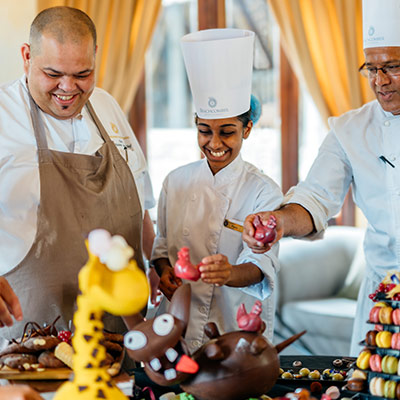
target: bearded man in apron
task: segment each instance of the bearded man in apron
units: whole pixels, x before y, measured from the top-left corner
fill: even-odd
[[[2,215],[0,226],[0,275],[0,324],[13,327],[0,330],[0,336],[19,337],[26,321],[35,321],[40,324],[52,322],[60,314],[59,327],[66,328],[73,315],[75,299],[78,293],[78,272],[88,259],[84,239],[92,229],[101,228],[123,236],[134,250],[137,263],[143,269],[142,242],[142,222],[145,221],[144,235],[147,246],[150,250],[154,233],[146,209],[155,205],[150,182],[143,155],[121,109],[109,94],[95,87],[96,30],[94,24],[87,15],[79,10],[67,7],[54,7],[41,12],[32,23],[30,34],[30,44],[24,44],[21,49],[25,74],[21,79],[0,87],[0,209]],[[124,331],[122,320],[108,315],[104,322],[107,330]],[[18,322],[12,324],[12,314]]]

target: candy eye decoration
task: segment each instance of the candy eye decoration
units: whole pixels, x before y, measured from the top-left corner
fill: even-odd
[[[145,347],[147,343],[147,339],[144,333],[143,333],[139,331],[129,331],[124,337],[124,343],[125,347],[131,350],[137,350],[141,349]]]
[[[174,325],[174,319],[172,315],[170,314],[165,313],[155,318],[155,319],[153,323],[153,330],[157,335],[161,336],[165,336],[169,334],[172,330]]]

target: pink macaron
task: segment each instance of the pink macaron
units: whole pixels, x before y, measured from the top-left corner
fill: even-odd
[[[400,308],[397,308],[393,310],[392,314],[393,324],[398,325],[400,325]]]
[[[392,334],[391,343],[391,348],[394,349],[400,350],[400,333],[394,333]]]
[[[371,322],[378,323],[380,322],[379,317],[379,313],[381,309],[381,307],[375,306],[371,308],[369,315],[369,319]]]
[[[371,370],[375,372],[382,372],[382,357],[378,354],[373,354],[369,359],[369,365]]]

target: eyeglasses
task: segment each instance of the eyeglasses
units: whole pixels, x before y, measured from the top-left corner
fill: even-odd
[[[359,68],[359,72],[360,72],[362,76],[372,79],[376,78],[378,71],[380,70],[386,75],[390,77],[392,76],[396,76],[400,75],[400,65],[396,64],[397,65],[389,65],[382,67],[367,66],[365,63]]]

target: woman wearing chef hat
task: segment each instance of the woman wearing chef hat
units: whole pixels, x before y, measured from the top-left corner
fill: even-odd
[[[243,140],[248,138],[259,113],[259,106],[255,101],[250,108],[254,32],[236,29],[215,29],[196,32],[183,37],[181,43],[187,73],[195,105],[199,147],[206,158],[173,170],[165,179],[159,200],[158,219],[158,232],[153,250],[152,259],[161,277],[161,288],[168,299],[182,282],[174,274],[173,267],[177,259],[177,252],[183,247],[189,247],[192,264],[204,263],[200,268],[201,279],[191,283],[192,291],[190,323],[186,333],[186,339],[191,353],[208,340],[204,333],[204,325],[210,321],[216,322],[221,333],[238,329],[235,313],[242,302],[249,312],[256,300],[261,300],[263,309],[262,317],[267,325],[265,335],[271,339],[273,334],[274,301],[271,295],[278,266],[278,247],[263,255],[254,254],[242,242],[241,229],[245,216],[269,207],[274,209],[282,203],[282,194],[277,184],[250,164],[242,160],[240,153]],[[159,312],[165,309],[166,298],[164,299]]]

